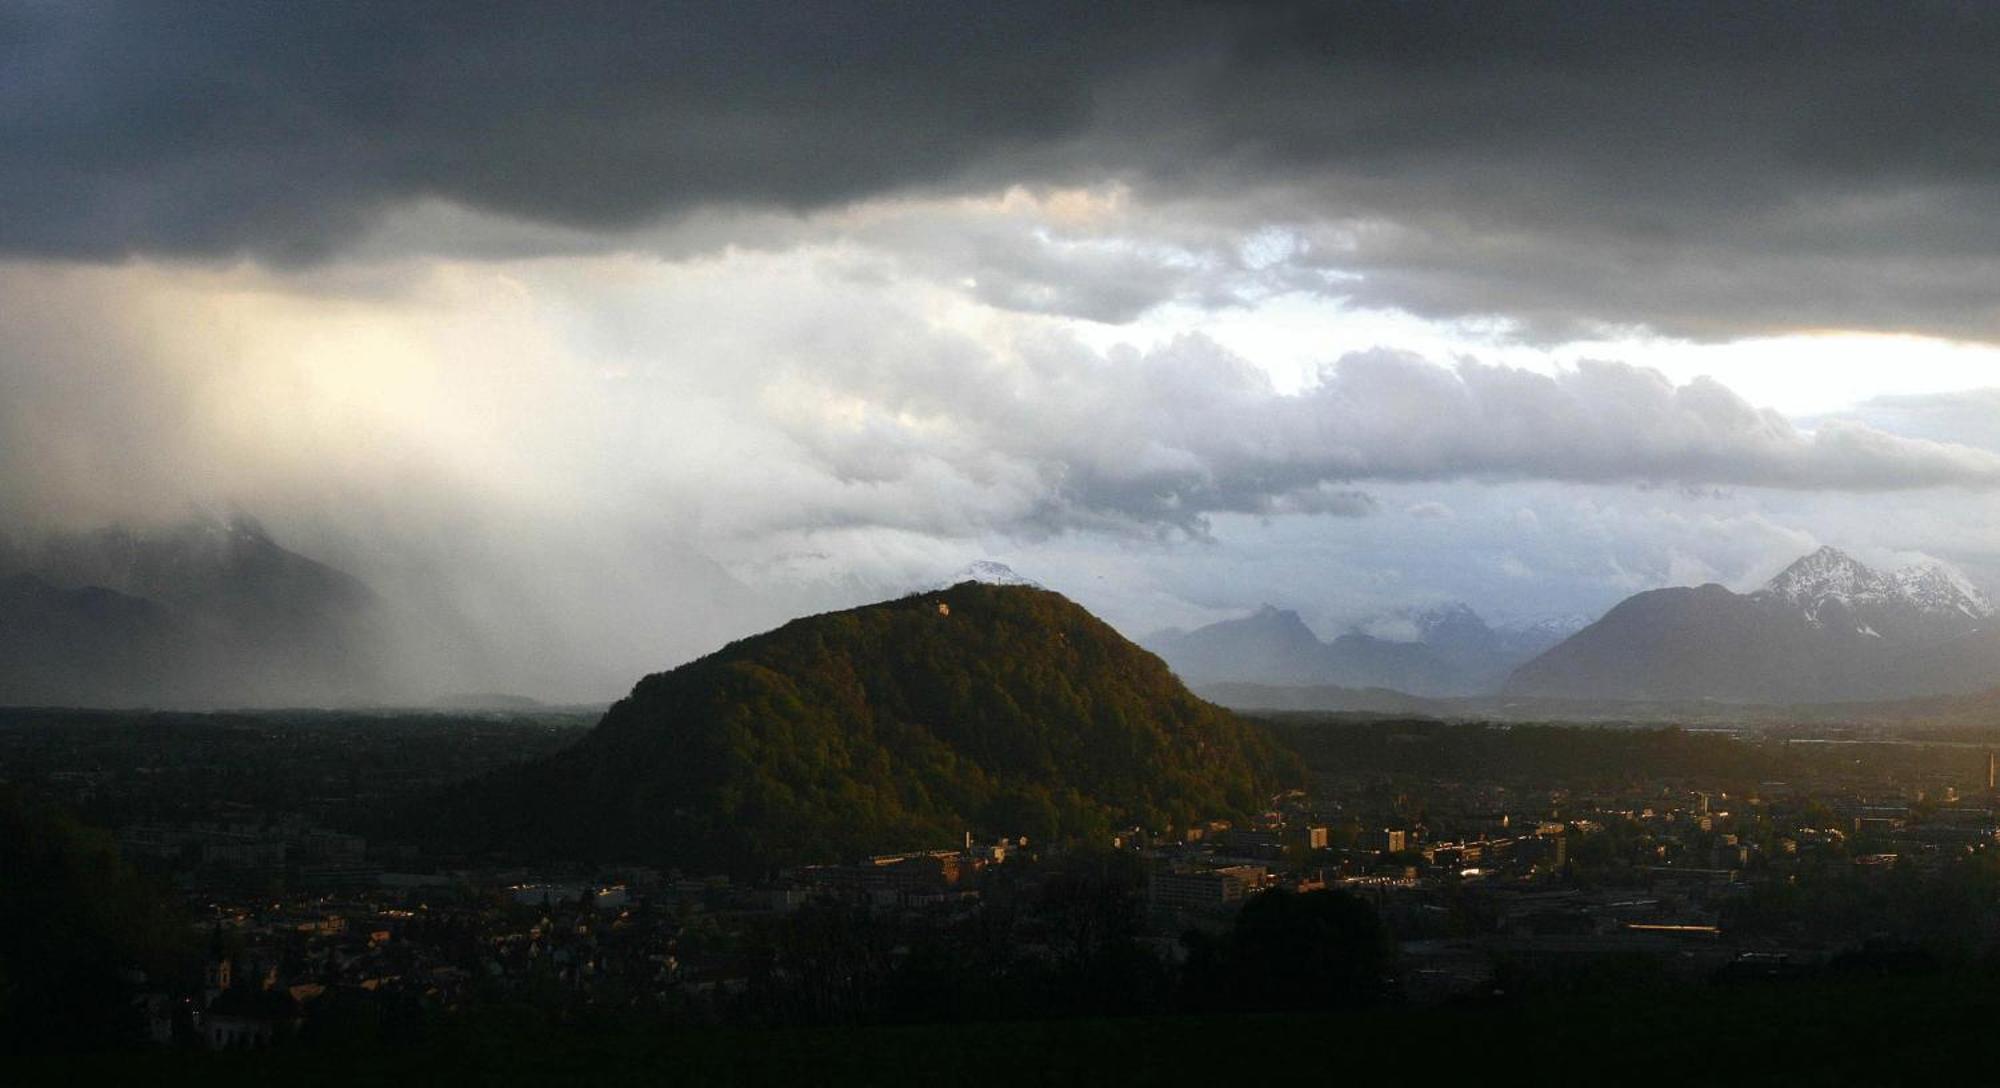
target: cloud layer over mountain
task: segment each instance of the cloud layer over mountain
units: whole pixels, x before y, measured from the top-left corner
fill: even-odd
[[[206,497],[190,479],[257,506],[301,488],[462,490],[500,483],[523,504],[597,517],[641,494],[658,494],[717,538],[867,524],[929,534],[1202,531],[1212,514],[1367,516],[1378,508],[1367,488],[1386,482],[1538,481],[1869,492],[2000,486],[2000,453],[1828,419],[1808,432],[1706,378],[1678,384],[1647,368],[1602,361],[1546,372],[1466,360],[1443,364],[1389,349],[1350,354],[1325,364],[1314,385],[1282,393],[1263,370],[1199,334],[1149,349],[1096,350],[1060,333],[1026,327],[1002,338],[970,336],[928,320],[919,305],[848,284],[775,280],[769,262],[754,260],[724,280],[723,333],[693,332],[643,291],[624,314],[600,300],[590,318],[605,326],[652,322],[677,359],[610,376],[562,336],[561,298],[492,306],[484,283],[439,287],[400,308],[262,296],[275,286],[256,277],[229,277],[205,291],[146,286],[124,321],[82,318],[125,281],[115,274],[73,277],[65,290],[22,271],[5,278],[15,295],[42,303],[0,315],[0,334],[19,354],[5,372],[4,433],[23,442],[0,470],[0,493],[20,508],[74,501],[90,520],[151,494],[177,505]],[[374,325],[333,350],[304,354],[292,334],[331,317]],[[193,334],[181,324],[191,312],[211,326],[272,325],[278,339]],[[833,311],[870,318],[827,340]],[[443,357],[410,356],[410,338],[443,342]]]
[[[854,603],[998,556],[1134,631],[1209,622],[1271,600],[1330,630],[1398,607],[1465,599],[1497,619],[1597,610],[1641,588],[1714,579],[1745,587],[1811,546],[1834,540],[1871,557],[1926,550],[2000,579],[2000,435],[1988,424],[2000,339],[1998,18],[1980,7],[1239,4],[539,5],[0,3],[0,516],[12,536],[180,520],[191,506],[258,515],[282,544],[361,576],[433,647],[476,629],[496,673],[567,691],[615,690],[624,671],[674,661],[783,615]]]

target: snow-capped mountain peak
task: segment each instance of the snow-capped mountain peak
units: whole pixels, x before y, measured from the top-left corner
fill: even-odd
[[[1019,574],[1005,564],[988,560],[979,560],[968,565],[943,583],[943,588],[969,581],[1002,586],[1020,586],[1039,589],[1046,588],[1039,583]]]
[[[1849,603],[1882,599],[1896,594],[1896,586],[1893,580],[1868,567],[1850,555],[1832,546],[1824,546],[1788,566],[1765,586],[1764,592],[1783,600],[1812,609],[1823,602],[1834,600]]]
[[[2000,673],[2000,630],[1987,597],[1949,566],[1929,560],[1886,572],[1875,570],[1836,549],[1823,548],[1797,560],[1759,591],[1742,595],[1715,584],[1651,590],[1629,597],[1588,628],[1516,670],[1504,689],[1508,695],[1589,699],[1713,699],[1755,703],[1831,702],[1966,693],[1990,688]]]
[[[1989,619],[1995,615],[1995,607],[1987,596],[1954,568],[1934,560],[1926,560],[1895,571],[1894,579],[1901,595],[1927,612],[1947,613],[1955,611],[1976,619]]]
[[[1926,560],[1886,574],[1869,567],[1837,548],[1826,546],[1794,562],[1766,585],[1759,594],[1798,606],[1815,625],[1838,609],[1854,619],[1866,610],[1890,609],[1933,617],[1981,620],[1992,618],[1996,610],[1986,595],[1953,568],[1934,560]],[[1877,636],[1866,619],[1857,619],[1857,632]]]

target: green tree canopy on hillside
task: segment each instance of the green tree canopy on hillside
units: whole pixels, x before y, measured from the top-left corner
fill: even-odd
[[[1066,598],[1045,590],[964,583],[948,590],[802,619],[643,681],[580,744],[548,760],[488,781],[462,795],[456,815],[492,849],[509,847],[717,868],[840,860],[871,852],[950,845],[965,831],[1061,839],[1102,837],[1131,822],[1161,828],[1257,811],[1274,791],[1301,778],[1298,760],[1261,730],[1191,695],[1163,663]]]

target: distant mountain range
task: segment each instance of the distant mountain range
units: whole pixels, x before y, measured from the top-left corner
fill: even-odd
[[[0,555],[0,704],[152,705],[352,701],[380,694],[387,653],[375,625],[375,595],[347,574],[282,548],[254,520],[202,518],[155,530],[112,528],[54,536]]]
[[[1185,681],[1199,688],[1221,685],[1378,688],[1420,696],[1463,696],[1496,692],[1515,666],[1535,657],[1584,625],[1585,620],[1551,620],[1530,625],[1495,628],[1462,603],[1409,613],[1414,640],[1392,640],[1354,631],[1324,642],[1294,612],[1267,605],[1251,615],[1190,630],[1168,629],[1141,641],[1164,659]]]
[[[849,860],[867,853],[951,846],[964,832],[1097,841],[1130,822],[1160,828],[1258,812],[1274,790],[1301,780],[1297,758],[1258,728],[1192,695],[1161,663],[1073,602],[1043,589],[967,581],[951,588],[794,621],[643,681],[572,749],[460,788],[416,816],[478,848],[574,860],[615,858],[712,870]]]
[[[1829,702],[1968,693],[2000,685],[2000,633],[1993,604],[1958,573],[1939,563],[1922,563],[1891,572],[1876,571],[1836,548],[1824,547],[1792,564],[1758,591],[1741,595],[1719,585],[1659,589],[1627,598],[1598,621],[1516,670],[1504,687],[1508,696],[1603,700],[1711,699],[1763,703]]]
[[[1228,706],[1518,715],[1527,712],[1624,716],[1619,707],[1726,704],[1776,706],[1955,696],[2000,687],[2000,615],[1985,594],[1950,567],[1933,561],[1880,572],[1831,546],[1804,556],[1753,593],[1737,593],[1719,585],[1660,589],[1631,596],[1593,623],[1573,619],[1495,627],[1461,603],[1391,616],[1402,639],[1354,631],[1323,641],[1294,612],[1273,607],[1192,630],[1164,630],[1141,640],[1195,690]],[[284,548],[254,520],[203,517],[155,529],[106,528],[0,547],[0,705],[331,705],[392,701],[418,686],[374,593],[347,573]],[[1041,587],[1002,564],[982,560],[959,572],[953,583],[1033,590]]]

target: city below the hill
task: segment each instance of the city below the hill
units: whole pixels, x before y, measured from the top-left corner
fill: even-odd
[[[1302,983],[1316,1005],[1421,1007],[1561,992],[1608,972],[1684,988],[1938,969],[1985,955],[2000,924],[1995,768],[2000,738],[1948,731],[1920,737],[1848,728],[1691,731],[1668,727],[1547,727],[1279,716],[1263,723],[1302,752],[1311,780],[1242,819],[1201,819],[1177,828],[1122,827],[1094,842],[983,833],[908,851],[773,868],[753,876],[631,863],[525,864],[462,852],[378,815],[462,777],[568,744],[586,720],[556,716],[177,716],[18,711],[0,722],[0,763],[12,780],[113,829],[120,854],[177,891],[201,973],[160,977],[137,994],[151,1039],[221,1047],[324,1044],[365,1022],[417,1033],[436,1019],[525,1004],[559,1020],[641,1014],[674,1024],[832,1023],[1296,1007]],[[1310,977],[1230,957],[1264,896],[1303,897],[1329,888],[1364,906],[1340,956],[1370,946],[1366,974]]]

